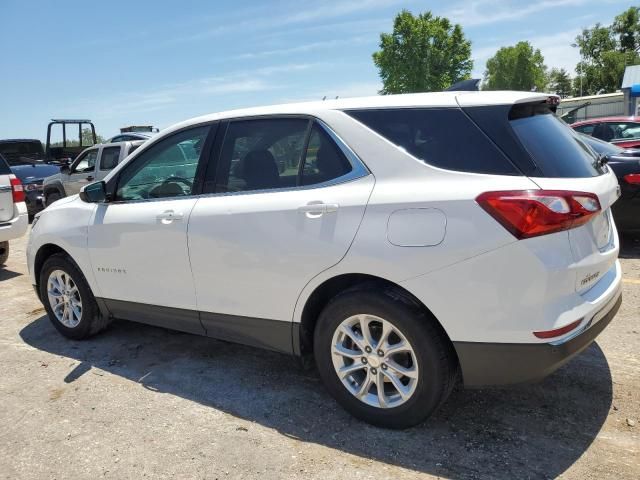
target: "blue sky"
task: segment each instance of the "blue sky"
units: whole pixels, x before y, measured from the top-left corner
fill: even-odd
[[[526,39],[542,50],[547,65],[573,69],[579,54],[570,45],[582,27],[611,22],[614,16],[631,5],[630,1],[604,0],[546,0],[528,1],[484,0],[416,1],[376,0],[194,1],[64,1],[0,0],[0,56],[4,67],[0,79],[0,138],[23,137],[44,139],[47,121],[53,117],[91,117],[99,134],[111,136],[126,124],[152,124],[161,128],[193,116],[240,107],[314,99],[376,94],[381,85],[370,55],[378,48],[379,32],[391,32],[393,16],[404,7],[417,14],[429,10],[461,24],[473,47],[474,76],[482,76],[485,62],[498,48]]]

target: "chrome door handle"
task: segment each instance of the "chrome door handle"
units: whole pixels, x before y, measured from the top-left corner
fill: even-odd
[[[175,212],[172,210],[168,210],[157,214],[156,219],[160,221],[164,224],[169,224],[176,220],[183,220],[183,214],[179,212]]]
[[[307,217],[311,218],[315,218],[320,216],[326,213],[330,213],[338,211],[339,205],[334,203],[308,203],[308,204],[298,207],[298,212],[305,213]]]

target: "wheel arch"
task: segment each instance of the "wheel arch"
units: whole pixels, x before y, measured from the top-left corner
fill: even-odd
[[[34,259],[34,277],[37,285],[39,288],[40,276],[44,262],[51,256],[58,253],[62,253],[66,255],[71,258],[68,252],[58,245],[51,243],[46,243],[39,247]],[[39,289],[36,290],[39,292]]]
[[[392,281],[375,275],[358,273],[345,273],[327,279],[318,285],[307,298],[301,312],[297,330],[294,340],[294,351],[303,356],[313,353],[313,336],[318,318],[322,310],[333,297],[347,290],[368,289],[376,289],[403,302],[410,304],[426,314],[449,342],[457,363],[458,361],[452,341],[445,328],[429,308],[413,294],[403,287]]]

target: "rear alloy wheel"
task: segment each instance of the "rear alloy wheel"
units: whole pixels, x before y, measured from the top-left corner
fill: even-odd
[[[380,408],[391,408],[401,405],[410,399],[415,392],[419,375],[419,369],[413,348],[407,339],[395,326],[385,319],[372,315],[363,314],[346,318],[334,332],[332,356],[335,372],[349,392],[366,404]]]
[[[83,274],[77,266],[66,254],[60,253],[51,256],[45,261],[41,271],[39,283],[40,297],[52,323],[57,330],[66,337],[79,340],[93,335],[104,329],[110,322],[110,318],[102,314],[87,282]]]
[[[435,411],[448,397],[457,377],[457,363],[452,345],[433,317],[399,292],[372,286],[372,288],[346,291],[332,299],[320,314],[314,333],[314,353],[319,373],[327,389],[342,406],[354,416],[372,424],[388,428],[406,428],[420,423]]]

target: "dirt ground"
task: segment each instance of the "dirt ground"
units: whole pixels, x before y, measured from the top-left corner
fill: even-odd
[[[132,323],[117,322],[106,332],[86,342],[67,341],[54,330],[32,290],[25,265],[25,239],[13,242],[8,266],[0,274],[0,477],[49,479],[118,478],[278,479],[282,478],[357,479],[410,479],[414,478],[491,479],[563,478],[572,479],[640,479],[640,243],[626,238],[622,262],[625,275],[623,306],[614,321],[588,350],[540,384],[507,389],[471,390],[456,389],[443,409],[423,425],[406,431],[387,431],[369,426],[351,418],[326,394],[315,371],[304,371],[288,356]]]

